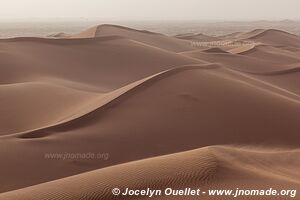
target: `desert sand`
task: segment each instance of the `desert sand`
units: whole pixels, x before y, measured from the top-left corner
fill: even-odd
[[[56,34],[48,38],[13,38],[0,40],[0,182],[0,200],[57,200],[132,199],[133,197],[113,196],[111,190],[116,187],[141,189],[146,188],[163,189],[167,187],[180,188],[188,187],[206,189],[232,189],[236,188],[255,189],[300,189],[300,36],[275,29],[233,33],[223,36],[210,36],[202,34],[183,34],[172,37],[157,33],[108,24],[103,24],[74,35]],[[66,153],[108,153],[109,159],[46,159],[46,154],[61,154]],[[161,196],[157,199],[199,199],[194,197]],[[232,199],[232,196],[205,196],[200,199]],[[235,199],[267,199],[264,197],[239,197]],[[283,195],[268,199],[287,199]],[[147,197],[135,197],[135,199],[147,199]]]

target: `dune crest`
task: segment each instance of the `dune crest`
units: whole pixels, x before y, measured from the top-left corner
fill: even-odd
[[[174,52],[179,52],[191,50],[195,49],[190,45],[189,41],[182,40],[174,37],[170,37],[160,34],[142,30],[138,30],[116,25],[104,24],[105,25],[100,25],[89,29],[83,32],[78,35],[73,36],[73,37],[78,38],[82,38],[99,37],[115,35],[116,36],[120,36],[139,42],[155,47]]]
[[[102,24],[71,36],[59,33],[47,38],[21,37],[0,40],[0,156],[1,160],[0,181],[0,200],[54,200],[115,199],[111,191],[115,186],[123,190],[127,187],[140,189],[152,187],[157,189],[193,187],[200,187],[204,190],[222,188],[235,189],[237,185],[242,189],[270,187],[300,189],[299,163],[300,99],[300,40],[298,36],[283,31],[258,29],[248,32],[237,32],[223,36],[211,36],[197,33],[172,36],[110,24]],[[79,157],[65,158],[54,158],[50,155],[77,155],[86,153],[96,155],[106,154],[107,158],[88,159]],[[160,199],[175,199],[163,195]],[[147,199],[141,196],[136,199]]]

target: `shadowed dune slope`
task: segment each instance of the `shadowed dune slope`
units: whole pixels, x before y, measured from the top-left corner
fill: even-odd
[[[97,100],[102,94],[107,93],[133,82],[179,65],[201,62],[195,59],[182,56],[119,37],[113,36],[88,39],[55,39],[29,38],[17,38],[5,40],[0,40],[0,68],[1,72],[0,77],[0,102],[1,118],[0,135],[26,131],[39,128],[62,121],[70,116],[75,115],[85,106],[91,102]]]
[[[194,59],[177,55],[177,54],[152,47],[126,39],[114,36],[104,37],[88,39],[49,39],[27,38],[19,38],[8,40],[0,40],[0,80],[2,84],[39,81],[42,79],[55,79],[55,83],[62,84],[71,87],[77,85],[80,89],[96,91],[100,92],[112,90],[159,72],[160,72],[175,66],[200,62]]]
[[[91,93],[72,89],[55,85],[35,82],[29,82],[27,83],[23,83],[4,85],[0,85],[0,113],[6,113],[0,116],[1,125],[0,128],[0,135],[20,132],[37,128],[37,127],[41,127],[58,122],[68,117],[78,111],[82,104],[86,104],[97,97],[102,94]]]
[[[190,89],[186,88],[187,95],[186,93],[179,95],[184,100],[191,99],[196,101],[193,103],[203,100],[205,105],[210,105],[203,98],[204,96],[198,91],[204,91],[204,88],[208,88],[209,84],[209,91],[215,91],[216,93],[215,99],[219,99],[216,91],[222,89],[217,87],[219,83],[224,83],[224,91],[226,88],[226,84],[228,84],[228,89],[231,84],[238,83],[234,88],[237,90],[245,89],[245,95],[251,96],[250,93],[256,93],[255,98],[259,95],[263,96],[270,96],[270,98],[277,99],[281,101],[286,101],[285,105],[293,106],[297,107],[299,103],[299,96],[297,95],[265,83],[242,74],[225,68],[219,67],[216,65],[202,65],[197,66],[189,66],[177,68],[158,75],[151,78],[131,89],[122,95],[101,108],[97,109],[93,112],[87,115],[71,121],[50,128],[48,129],[60,130],[69,129],[70,124],[79,123],[88,123],[89,125],[93,125],[93,121],[84,119],[98,114],[106,110],[106,106],[110,106],[112,104],[123,105],[123,99],[128,101],[128,97],[132,97],[132,99],[136,99],[137,94],[145,94],[149,90],[153,92],[153,96],[161,96],[158,94],[165,94],[160,101],[157,100],[158,105],[153,104],[157,102],[150,98],[149,107],[154,106],[163,107],[163,104],[158,102],[169,102],[163,99],[168,98],[173,99],[174,103],[177,98],[169,98],[175,94],[179,94],[179,89],[185,86],[184,83],[188,84]],[[158,87],[163,83],[167,84],[169,91],[162,92],[163,87]],[[38,131],[31,134],[33,138],[39,137]],[[137,103],[132,103],[132,105],[140,105]],[[233,98],[229,94],[227,98]],[[141,95],[142,99],[148,100]],[[269,99],[264,97],[264,101]],[[135,112],[132,108],[130,112]],[[178,83],[174,82],[177,78]],[[298,113],[296,109],[294,114]],[[298,118],[292,121],[298,121]],[[189,102],[183,101],[184,104]],[[266,91],[266,95],[262,94]],[[94,125],[98,126],[98,122]],[[23,134],[27,135],[30,133],[25,133]],[[210,85],[210,82],[215,84]],[[167,94],[172,95],[168,97]],[[171,102],[168,106],[172,105]],[[170,111],[165,113],[171,113]],[[119,108],[118,111],[120,113]]]
[[[228,52],[220,48],[210,48],[205,50],[202,52],[213,53],[228,53]]]
[[[5,122],[1,130],[1,135],[7,135],[15,133],[30,132],[55,126],[75,119],[89,113],[98,108],[112,101],[137,86],[152,78],[168,71],[168,70],[142,79],[110,92],[102,93],[86,93],[82,91],[78,91],[76,92],[87,97],[86,99],[82,98],[78,95],[77,100],[80,100],[80,105],[75,104],[75,106],[68,101],[67,97],[71,98],[75,98],[70,92],[62,90],[58,87],[58,89],[49,87],[45,84],[39,83],[29,83],[5,85],[7,87],[1,86],[5,89],[1,92],[7,97],[2,99],[3,108],[2,112],[9,113],[5,116],[2,116],[2,120]],[[15,117],[21,121],[22,123],[12,126],[15,122]],[[43,95],[40,91],[49,92],[41,98],[37,95]],[[41,109],[32,111],[33,105]],[[57,101],[51,102],[51,100],[54,96]],[[57,108],[53,108],[54,103],[58,104]],[[21,119],[27,116],[26,121],[22,121]],[[29,113],[34,116],[29,118]],[[73,105],[72,109],[67,109]],[[57,119],[53,122],[52,118]],[[32,126],[31,130],[28,126]],[[36,87],[39,90],[35,91]],[[15,105],[19,105],[16,108]],[[52,117],[51,113],[54,114]]]
[[[1,178],[1,184],[6,186],[1,191],[7,191],[53,180],[91,170],[135,160],[193,149],[218,144],[252,144],[296,146],[298,142],[299,118],[299,97],[254,80],[240,73],[215,65],[205,65],[203,66],[189,66],[172,70],[151,78],[105,105],[83,116],[65,123],[40,130],[4,137],[1,142],[1,157],[8,161],[2,165],[0,173]],[[59,153],[61,152],[108,152],[111,156],[108,161],[72,159],[68,160],[45,159],[44,155],[48,153]],[[21,152],[25,153],[19,160],[13,159]],[[32,173],[33,169],[37,169],[38,173]],[[34,162],[24,162],[27,160],[34,160]],[[22,170],[18,167],[22,163]],[[5,152],[10,152],[8,157]],[[25,178],[30,174],[30,179]]]
[[[184,187],[199,188],[203,191],[217,187],[219,188],[234,189],[238,186],[242,188],[252,189],[269,188],[271,184],[274,189],[279,189],[283,187],[298,189],[300,180],[298,167],[299,161],[295,162],[293,158],[299,156],[299,150],[258,149],[215,146],[204,148],[186,152],[147,159],[106,168],[39,185],[6,193],[0,194],[0,200],[63,200],[126,199],[133,199],[129,196],[125,197],[116,197],[112,195],[111,189],[117,187],[123,191],[127,188],[142,189],[147,188],[163,190],[167,188],[180,189]],[[163,196],[157,196],[161,199],[195,199],[195,196],[185,197]],[[231,199],[232,196],[211,197],[207,196],[200,196],[206,199]],[[139,196],[134,199],[149,199],[149,196]],[[282,199],[287,197],[272,196],[272,199]],[[239,197],[235,199],[249,199],[245,197]],[[256,197],[256,199],[264,199],[265,197]],[[243,182],[247,179],[247,185]],[[292,163],[287,166],[287,162]]]

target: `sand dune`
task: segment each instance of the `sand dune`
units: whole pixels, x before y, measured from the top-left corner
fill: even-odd
[[[116,198],[111,193],[111,188],[117,186],[123,191],[127,188],[150,188],[163,190],[166,188],[172,188],[177,189],[187,185],[192,188],[200,188],[203,190],[216,185],[230,189],[234,189],[236,185],[245,186],[244,180],[247,179],[248,183],[257,183],[247,189],[256,189],[262,187],[269,187],[270,183],[274,188],[289,187],[299,189],[299,162],[293,162],[293,157],[299,156],[299,150],[257,149],[252,149],[221,146],[213,146],[187,152],[158,157],[129,163],[94,171],[63,179],[11,192],[0,194],[0,199],[33,200],[37,199],[42,200],[62,199],[67,200],[80,199],[112,199]],[[174,197],[166,196],[159,196],[160,199],[174,199]],[[179,196],[178,199],[194,199],[194,197],[184,198]],[[227,197],[224,196],[218,199],[229,199],[233,196]],[[286,165],[287,160],[294,163],[291,165]],[[205,199],[217,199],[216,197],[205,197]],[[147,199],[150,197],[141,197],[136,199]],[[271,199],[283,199],[274,197]],[[34,195],[39,193],[39,196]]]
[[[192,41],[206,41],[204,42],[216,41],[221,40],[217,37],[215,37],[207,35],[200,33],[198,34],[184,34],[176,35],[176,38]]]
[[[62,120],[69,117],[83,105],[88,103],[102,94],[93,93],[75,90],[73,89],[49,84],[34,82],[22,83],[3,85],[0,86],[0,97],[1,95],[0,107],[1,113],[5,113],[5,115],[1,115],[0,119],[2,124],[0,130],[0,134],[3,135],[11,133],[15,133],[33,129],[37,127],[42,127]]]
[[[61,33],[56,33],[48,35],[47,37],[54,38],[68,38],[72,36],[66,33],[60,32]]]
[[[242,54],[250,51],[258,45],[255,44],[248,44],[250,45],[245,45],[237,47],[230,47],[227,49],[227,53],[228,52],[235,54]]]
[[[300,53],[288,51],[283,49],[265,45],[259,45],[252,48],[247,51],[241,52],[240,54],[249,56],[259,58],[273,62],[285,64],[289,64],[298,63],[300,62]]]
[[[252,57],[244,55],[234,54],[224,53],[222,50],[216,51],[212,53],[199,50],[199,51],[186,52],[182,53],[183,55],[195,58],[209,62],[212,62],[221,63],[226,66],[239,71],[257,74],[261,74],[270,73],[274,71],[277,71],[282,70],[286,68],[290,68],[291,67],[280,64],[266,61],[260,58]]]
[[[179,68],[152,78],[109,103],[92,112],[77,119],[56,126],[12,136],[6,138],[1,146],[9,151],[12,146],[14,150],[11,156],[20,151],[28,153],[22,159],[26,160],[34,158],[35,162],[23,164],[22,173],[27,174],[34,168],[39,168],[39,174],[31,174],[30,182],[25,177],[20,180],[23,175],[18,167],[3,167],[1,176],[10,190],[61,178],[89,170],[135,160],[217,144],[258,144],[297,145],[297,141],[299,125],[299,97],[287,92],[251,79],[230,70],[214,65]],[[113,156],[112,160],[105,162],[75,160],[71,161],[44,160],[44,155],[48,152],[77,152],[79,147],[82,152],[109,152]],[[55,142],[51,145],[43,145],[44,141]],[[140,149],[134,144],[143,144]],[[28,149],[28,143],[35,147]],[[223,104],[219,104],[218,99],[222,99]],[[126,156],[117,152],[127,152]],[[20,174],[13,179],[13,174]],[[84,142],[82,142],[82,134],[84,134]],[[217,108],[218,114],[213,113]],[[161,108],[159,112],[154,108]],[[230,112],[231,119],[227,118]],[[24,139],[19,142],[17,138]],[[286,135],[281,134],[284,130]],[[18,143],[18,148],[14,147]],[[38,148],[38,153],[34,150]]]
[[[96,33],[98,28],[98,26],[94,26],[96,27],[92,27],[77,34],[71,36],[71,38],[92,38],[96,37]]]
[[[203,51],[195,51],[183,53],[184,55],[196,58],[204,61],[211,62],[216,62],[221,63],[225,66],[238,71],[242,72],[247,73],[252,76],[261,80],[290,91],[297,94],[300,94],[299,87],[299,79],[300,81],[299,70],[300,65],[297,55],[298,53],[294,51],[290,53],[284,49],[267,46],[258,46],[251,49],[247,51],[247,50],[239,54],[219,53],[211,53]]]
[[[300,94],[300,87],[299,89],[300,81],[300,76],[299,67],[295,68],[291,68],[291,70],[289,70],[282,72],[276,73],[270,76],[255,76],[260,79],[268,82],[274,85],[281,86],[279,87],[287,89],[290,91],[297,94]]]
[[[238,39],[248,39],[256,37],[261,34],[265,32],[267,30],[261,29],[255,29],[255,30],[248,32],[243,33],[239,35],[238,34]]]
[[[3,97],[0,103],[2,110],[6,115],[2,117],[4,125],[0,128],[0,135],[35,129],[61,120],[71,114],[80,110],[80,104],[84,105],[89,103],[92,97],[99,96],[93,93],[103,94],[148,76],[181,64],[185,64],[199,62],[192,59],[162,50],[139,44],[129,40],[117,37],[109,38],[104,38],[77,40],[57,40],[26,38],[22,38],[0,41],[0,47],[4,52],[0,54],[0,66],[1,72],[0,79],[3,85],[0,85],[0,92]],[[29,114],[33,105],[42,106],[49,105],[47,109],[35,111],[41,114],[36,113],[22,121],[23,117]],[[41,95],[46,95],[44,101],[37,97]],[[114,59],[116,49],[118,52],[118,59]],[[66,97],[71,99],[60,103],[58,103]],[[77,94],[78,98],[73,94],[68,90],[72,90]],[[19,125],[12,123],[17,120]],[[41,117],[46,112],[48,116]],[[31,56],[34,53],[36,55],[33,59]],[[53,89],[49,86],[55,84]],[[53,102],[50,97],[57,100]],[[76,104],[70,103],[75,100]],[[65,107],[61,111],[61,106]],[[56,102],[62,106],[56,105]],[[18,47],[21,42],[22,46]],[[87,94],[92,91],[91,95]],[[76,60],[72,59],[76,56]],[[26,84],[30,82],[34,84]]]
[[[116,187],[124,188],[129,187],[140,189],[149,188],[163,189],[167,187],[181,188],[186,187],[200,187],[205,190],[214,189],[256,188],[261,189],[272,187],[280,189],[300,189],[299,164],[300,98],[300,81],[299,37],[279,30],[265,30],[259,29],[246,33],[236,33],[218,37],[217,40],[230,40],[234,42],[247,41],[239,46],[222,46],[200,48],[192,47],[189,41],[212,42],[216,37],[199,34],[185,34],[173,37],[151,32],[113,25],[100,25],[68,38],[58,35],[55,39],[47,38],[13,38],[0,40],[0,156],[1,160],[0,177],[0,200],[114,199],[110,191]],[[106,153],[110,157],[106,159],[84,159],[78,158],[64,159],[46,158],[47,154],[90,153]],[[232,199],[232,197],[211,197],[204,196],[203,199]],[[174,199],[173,197],[162,196],[158,199]],[[119,199],[133,199],[130,197],[123,197]],[[147,199],[140,196],[135,199]],[[279,196],[273,199],[285,199]],[[177,197],[175,199],[193,199]],[[243,197],[236,199],[248,199]]]
[[[211,62],[220,62],[230,67],[234,67],[234,69],[246,72],[255,73],[268,73],[284,71],[293,68],[297,67],[300,60],[299,53],[297,52],[291,52],[284,49],[270,46],[261,45],[257,45],[250,48],[231,50],[225,51],[219,48],[214,48],[203,51],[198,51],[184,52],[181,54],[191,57],[197,58],[204,61]],[[221,55],[217,54],[211,54],[214,53],[221,53]],[[232,53],[234,54],[227,54]]]
[[[0,68],[2,73],[0,75],[0,82],[4,84],[38,80],[42,78],[54,78],[86,85],[90,85],[90,89],[102,92],[117,88],[175,66],[199,62],[189,58],[177,55],[177,54],[122,38],[115,36],[102,37],[90,39],[52,39],[30,38],[19,38],[0,41]],[[118,59],[115,59],[116,55]]]
[[[109,36],[113,35],[120,36],[145,44],[155,47],[174,52],[179,52],[186,51],[194,49],[190,44],[188,41],[183,40],[173,37],[168,37],[164,35],[147,31],[141,30],[137,30],[125,27],[107,24],[103,25],[102,25],[89,29],[78,35],[72,36],[75,37],[85,38],[94,37],[98,37]]]
[[[219,36],[217,37],[223,40],[227,40],[227,39],[231,40],[235,40],[239,38],[246,33],[243,32],[235,32],[228,34]]]
[[[249,37],[246,39],[258,41],[266,44],[278,46],[283,46],[300,47],[300,38],[297,36],[283,31],[270,29],[269,30],[265,30],[255,35]]]

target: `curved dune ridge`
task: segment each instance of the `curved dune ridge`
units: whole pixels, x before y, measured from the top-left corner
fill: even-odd
[[[75,35],[59,34],[50,36],[56,38],[13,38],[0,40],[0,154],[1,161],[0,180],[0,200],[10,200],[115,199],[111,192],[114,187],[140,189],[164,189],[168,187],[182,189],[186,187],[206,189],[267,189],[271,187],[281,189],[300,189],[299,165],[300,99],[300,54],[299,37],[279,30],[265,30],[259,29],[246,33],[235,33],[218,37],[199,34],[185,34],[173,37],[151,32],[106,24],[94,27]],[[61,155],[66,154],[106,154],[108,158],[86,159],[78,157],[68,158],[50,158],[49,154]],[[193,47],[190,41],[201,42],[205,45],[220,40],[220,46]],[[192,197],[162,196],[158,199],[196,199]],[[213,197],[203,196],[204,199],[231,199],[232,197]],[[277,196],[273,199],[285,199],[286,197]],[[148,199],[139,195],[136,199]],[[119,199],[133,199],[128,196]],[[231,47],[228,41],[233,42]]]
[[[167,71],[159,73],[154,75],[135,82],[127,85],[119,89],[115,90],[114,91],[101,94],[94,95],[89,102],[83,104],[82,100],[80,110],[75,110],[77,111],[71,114],[73,115],[65,116],[64,118],[57,122],[48,124],[48,126],[39,126],[41,127],[35,130],[28,130],[22,133],[21,134],[21,138],[31,137],[29,135],[33,135],[33,137],[41,137],[37,134],[33,134],[31,133],[34,132],[44,129],[61,125],[62,124],[67,123],[71,121],[81,117],[88,114],[89,113],[107,104],[132,89],[154,77],[158,76],[161,74],[168,72],[172,70],[167,70]],[[66,112],[64,109],[64,113]],[[19,132],[18,135],[20,134]]]
[[[2,123],[1,130],[1,134],[10,133],[15,133],[26,130],[30,130],[33,128],[40,127],[60,121],[68,117],[73,114],[74,110],[78,112],[78,108],[85,102],[88,103],[102,94],[99,94],[76,90],[69,88],[48,84],[35,82],[29,83],[19,83],[15,84],[1,85],[0,89],[1,101],[1,113],[6,113],[0,117]]]
[[[104,106],[109,103],[113,101],[117,101],[117,98],[123,95],[128,95],[128,93],[134,93],[135,89],[142,88],[146,85],[161,79],[161,78],[167,78],[175,73],[181,73],[188,70],[196,70],[194,71],[201,70],[218,68],[221,66],[215,65],[194,65],[190,66],[185,66],[171,69],[154,75],[133,83],[109,93],[103,94],[92,101],[95,103],[91,104],[91,103],[82,110],[82,112],[77,111],[76,114],[60,122],[55,124],[51,124],[50,126],[41,128],[37,130],[20,133],[20,138],[43,137],[46,135],[42,134],[40,135],[36,132],[55,127],[63,126],[67,123],[70,123],[70,121],[77,120],[92,112],[96,112]],[[270,94],[274,93],[281,97],[289,99],[297,103],[300,98],[300,96],[298,95],[276,87],[272,87],[265,83],[253,79],[251,85],[253,84],[253,86],[263,90],[267,87],[269,91],[270,89]],[[228,73],[233,75],[230,71],[221,69],[218,74],[222,74],[226,75]],[[246,79],[247,80],[244,76],[240,76],[240,74],[236,74],[238,78],[237,77],[237,81]],[[235,81],[235,77],[233,76],[231,80]]]
[[[299,161],[295,162],[293,158],[299,156],[299,150],[275,149],[240,148],[227,146],[212,146],[191,151],[137,161],[98,170],[51,182],[6,193],[0,194],[0,198],[4,200],[13,199],[19,200],[36,199],[43,200],[62,199],[66,200],[81,199],[115,199],[111,192],[111,188],[118,186],[123,192],[127,188],[139,189],[146,188],[161,190],[168,188],[178,189],[187,186],[191,188],[197,188],[201,187],[202,190],[217,186],[221,188],[235,189],[237,185],[240,187],[245,185],[245,178],[250,183],[257,183],[251,186],[248,185],[247,189],[259,189],[263,187],[270,187],[271,183],[273,188],[290,187],[299,189]],[[229,199],[233,196],[225,197],[205,197],[205,199]],[[168,199],[174,199],[174,196],[162,196],[159,198]],[[149,197],[143,197],[141,196],[137,199],[148,199]],[[275,196],[271,199],[283,199]],[[287,165],[287,161],[294,163]],[[196,197],[192,197],[183,199],[193,199]]]
[[[12,179],[12,174],[18,174],[19,168],[3,165],[2,179],[11,189],[16,187],[16,180],[19,184],[17,188],[23,187],[27,184],[33,185],[55,179],[79,173],[89,169],[95,169],[114,164],[185,150],[218,143],[262,143],[269,143],[289,145],[296,145],[299,125],[297,108],[299,104],[295,96],[288,97],[287,91],[280,90],[242,76],[238,73],[213,65],[204,67],[195,66],[180,68],[150,79],[133,90],[121,96],[106,106],[96,110],[89,114],[66,123],[44,129],[12,136],[5,139],[1,147],[5,149],[18,144],[18,151],[10,153],[10,160],[14,158],[15,153],[20,151],[28,153],[15,163],[22,162],[30,159],[26,156],[34,157],[35,162],[23,164],[22,170],[25,174],[20,174],[16,179]],[[43,156],[48,152],[77,152],[79,146],[87,152],[109,152],[115,157],[112,161],[106,162],[74,160],[70,166],[69,161],[46,160]],[[220,107],[218,101],[224,94],[216,91],[217,97],[209,92],[214,90],[231,91],[232,95],[223,97],[224,105]],[[19,178],[29,173],[34,168],[38,168],[41,174],[31,175],[30,182],[24,177],[21,182]],[[259,104],[260,118],[257,118],[257,112],[249,110],[252,103]],[[201,116],[200,112],[213,113],[217,106],[220,111],[218,118],[214,115]],[[34,140],[38,138],[43,138],[47,140],[54,140],[56,144],[44,146],[42,140]],[[226,121],[228,112],[237,117],[231,121]],[[160,131],[147,122],[150,116],[153,123],[160,127]],[[287,136],[278,134],[288,128],[292,129]],[[271,111],[280,114],[280,118],[265,114]],[[242,130],[243,134],[236,138],[235,129]],[[142,143],[141,149],[132,148],[134,144]],[[101,146],[91,141],[100,141],[109,141],[109,143],[101,142]],[[19,142],[13,139],[17,137],[28,140]],[[132,116],[135,120],[123,120],[127,116]],[[28,148],[28,143],[34,143],[34,148]],[[235,104],[236,110],[232,110],[230,104]],[[60,169],[64,169],[62,174],[56,174]],[[163,102],[172,102],[167,107]],[[86,142],[82,143],[82,134],[83,134]],[[129,153],[124,155],[118,153],[119,151]],[[249,113],[241,119],[242,113]],[[155,101],[151,100],[150,96],[156,97]],[[160,112],[156,112],[156,107],[160,107]],[[219,124],[218,128],[209,124]],[[61,140],[67,142],[68,146],[64,145]],[[190,91],[185,91],[184,87],[190,88]],[[233,99],[237,96],[241,96],[239,100]],[[208,91],[206,85],[212,85]],[[282,116],[287,121],[280,121]],[[135,105],[129,109],[127,105]],[[162,140],[161,132],[165,133]],[[185,130],[177,129],[183,126]],[[138,132],[139,136],[131,134]],[[177,126],[172,125],[175,121]],[[210,137],[205,136],[208,132]],[[240,106],[236,102],[241,102]],[[177,108],[181,108],[179,113]],[[226,138],[221,137],[225,134]],[[171,136],[174,140],[170,141]],[[205,96],[204,100],[201,96]],[[128,142],[124,144],[124,140]]]
[[[121,26],[106,24],[98,26],[97,26],[87,30],[83,32],[78,35],[72,36],[75,38],[80,38],[99,37],[115,35],[124,37],[141,43],[160,48],[166,50],[174,52],[179,52],[191,50],[195,49],[190,45],[191,44],[187,41],[183,40],[173,37],[169,37],[164,35],[151,32],[142,30],[137,30]]]
[[[121,38],[102,37],[97,39],[69,40],[56,40],[33,38],[19,38],[0,41],[0,47],[8,49],[5,52],[0,54],[1,60],[0,59],[1,79],[0,92],[4,99],[0,102],[1,108],[6,115],[2,117],[4,125],[0,127],[0,135],[26,131],[31,128],[35,129],[51,123],[60,121],[72,112],[74,116],[86,104],[90,104],[90,101],[97,101],[99,95],[111,92],[116,89],[154,74],[169,69],[174,66],[192,63],[201,63],[201,61],[178,55],[174,53],[148,46],[125,39]],[[44,84],[45,85],[54,85],[58,88],[65,88],[66,92],[65,96],[70,97],[70,102],[66,99],[64,103],[59,103],[63,106],[69,104],[60,111],[65,112],[64,117],[57,113],[51,118],[51,114],[46,111],[51,108],[51,112],[55,112],[50,104],[57,105],[50,99],[39,99],[38,96],[42,94],[40,91],[47,93],[46,87],[34,92],[31,85]],[[41,114],[34,114],[21,122],[15,124],[18,115],[21,121],[24,116],[28,115],[33,105],[42,107],[49,104],[48,109],[35,111]],[[53,91],[46,96],[51,96],[59,102],[62,97],[61,92],[57,89],[50,89]],[[18,95],[17,87],[22,86],[20,90],[25,93],[24,86],[28,86],[28,92],[24,97],[20,92]],[[67,90],[72,90],[76,92],[79,98],[72,97]],[[80,100],[81,96],[85,96],[89,93],[94,95],[88,95],[85,100]],[[118,59],[114,59],[116,51],[119,51]],[[76,99],[77,104],[72,104],[71,99]],[[31,56],[33,52],[37,56],[33,58]],[[74,108],[68,111],[68,106]],[[59,105],[56,109],[62,109]],[[19,49],[14,49],[20,45]],[[82,64],[87,62],[87,66]],[[103,64],[103,68],[98,66]],[[20,101],[16,107],[17,101]],[[93,96],[97,98],[89,98]]]

